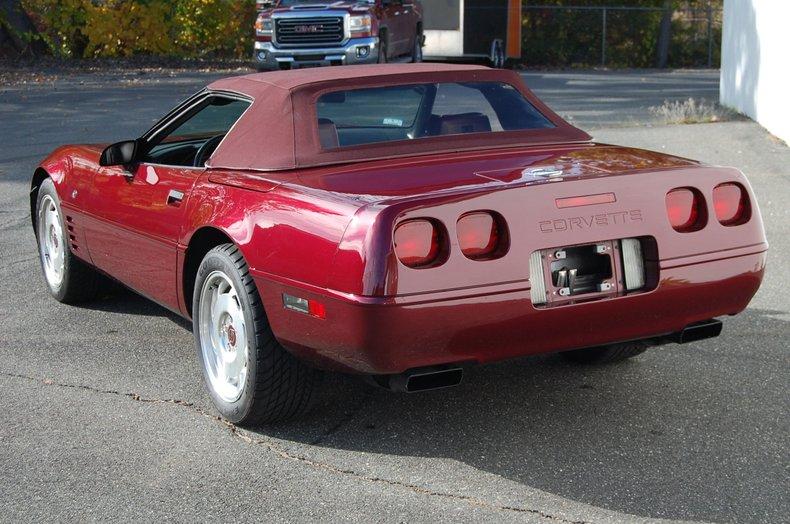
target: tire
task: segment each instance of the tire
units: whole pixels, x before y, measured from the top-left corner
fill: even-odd
[[[379,53],[377,59],[377,63],[384,64],[388,62],[387,51],[388,53],[388,46],[386,38],[386,33],[381,33],[379,36]]]
[[[639,341],[620,343],[597,347],[569,351],[561,353],[562,357],[569,361],[580,364],[605,364],[617,362],[637,356],[645,352],[650,347],[647,343]]]
[[[73,255],[68,240],[69,236],[56,189],[52,180],[48,178],[42,182],[37,195],[35,223],[35,231],[41,267],[44,278],[51,295],[60,302],[68,304],[75,304],[92,300],[96,297],[104,280],[97,271]]]
[[[422,34],[419,32],[416,33],[413,49],[411,63],[418,63],[423,61],[422,48]]]
[[[193,323],[198,359],[202,369],[205,386],[216,408],[225,419],[240,425],[253,425],[284,420],[306,412],[310,406],[318,373],[298,360],[278,343],[270,327],[258,292],[243,256],[233,244],[222,244],[208,252],[199,266],[193,296]]]

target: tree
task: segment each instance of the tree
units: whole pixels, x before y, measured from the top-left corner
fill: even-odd
[[[18,54],[29,54],[40,55],[47,53],[47,46],[40,37],[36,28],[22,7],[20,0],[0,0],[0,47],[8,47]]]

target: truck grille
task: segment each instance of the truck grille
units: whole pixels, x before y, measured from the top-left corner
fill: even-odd
[[[332,44],[342,42],[344,38],[344,26],[342,17],[316,17],[312,18],[292,18],[276,19],[276,41],[281,44]]]

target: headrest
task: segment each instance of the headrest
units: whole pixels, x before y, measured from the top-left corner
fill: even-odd
[[[325,118],[318,118],[318,131],[321,145],[323,149],[331,149],[339,147],[339,140],[336,126],[332,120]]]
[[[448,115],[440,117],[439,135],[446,135],[485,132],[490,132],[491,128],[490,121],[488,117],[480,113],[462,113],[464,114]]]

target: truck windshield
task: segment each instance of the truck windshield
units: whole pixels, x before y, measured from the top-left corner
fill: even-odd
[[[448,82],[405,85],[337,91],[324,94],[317,101],[318,128],[322,148],[329,149],[371,143],[414,139],[470,133],[490,133],[555,127],[517,89],[506,83],[490,82],[452,83]]]

